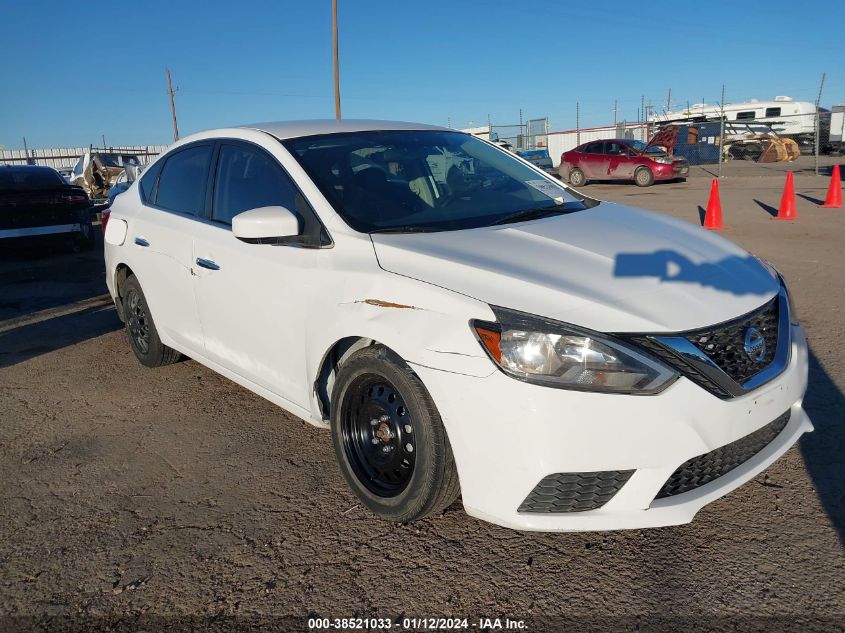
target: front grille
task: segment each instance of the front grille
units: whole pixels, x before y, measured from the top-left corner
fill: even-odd
[[[556,513],[589,511],[602,507],[617,493],[633,474],[633,470],[620,471],[559,473],[546,476],[535,487],[518,508],[519,513]]]
[[[710,358],[718,367],[739,384],[744,383],[772,362],[776,350],[778,334],[778,296],[764,306],[749,315],[729,323],[713,328],[699,330],[684,334],[685,338]],[[763,360],[755,361],[744,351],[744,339],[746,331],[752,327],[760,331],[766,343],[766,352]]]
[[[689,460],[680,466],[670,477],[661,489],[656,498],[664,498],[688,492],[706,484],[724,475],[750,459],[774,440],[785,428],[790,418],[790,412],[788,411],[760,429],[731,443]]]
[[[662,345],[647,337],[632,337],[631,340],[649,351],[672,367],[679,367],[679,359],[675,354]],[[720,398],[726,399],[731,396],[726,390],[690,365],[684,364],[683,369],[684,375]]]

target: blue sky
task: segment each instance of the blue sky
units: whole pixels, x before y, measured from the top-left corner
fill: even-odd
[[[502,0],[339,0],[343,117],[392,118],[464,127],[470,123],[517,123],[521,107],[526,118],[549,116],[554,130],[575,126],[575,103],[580,102],[582,127],[610,123],[615,99],[619,101],[619,119],[636,120],[642,94],[662,109],[671,87],[673,106],[718,101],[722,84],[726,84],[726,100],[769,99],[779,93],[814,102],[822,73],[828,72],[821,105],[845,102],[845,39],[845,2],[769,0],[763,4],[711,1],[704,3],[673,2]],[[131,2],[0,0],[0,147],[19,148],[25,135],[30,148],[98,144],[103,134],[109,144],[157,144],[171,141],[170,111],[165,90],[165,66],[172,69],[181,134],[248,121],[333,117],[330,0],[158,1]]]

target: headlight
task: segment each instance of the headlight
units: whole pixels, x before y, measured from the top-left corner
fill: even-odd
[[[656,156],[651,159],[658,163],[665,164],[672,164],[673,162],[673,158],[669,156]]]
[[[503,372],[515,378],[529,382],[554,387],[590,391],[636,394],[656,394],[668,386],[679,376],[675,371],[644,352],[611,337],[560,323],[493,306],[498,322],[473,321],[472,325],[482,346]]]

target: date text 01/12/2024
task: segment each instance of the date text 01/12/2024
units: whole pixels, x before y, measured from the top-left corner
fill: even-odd
[[[395,622],[387,618],[318,618],[308,618],[308,629],[314,631],[388,630],[394,628],[401,630],[468,630],[473,629],[485,631],[500,630],[528,630],[524,620],[505,618],[492,618],[482,617],[473,622],[468,618],[420,617],[405,617]]]

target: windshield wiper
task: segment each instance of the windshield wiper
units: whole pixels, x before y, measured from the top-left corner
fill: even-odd
[[[495,221],[492,225],[499,225],[537,219],[548,216],[570,212],[577,209],[567,208],[565,204],[563,205],[555,205],[529,209],[525,209],[503,217]]]

